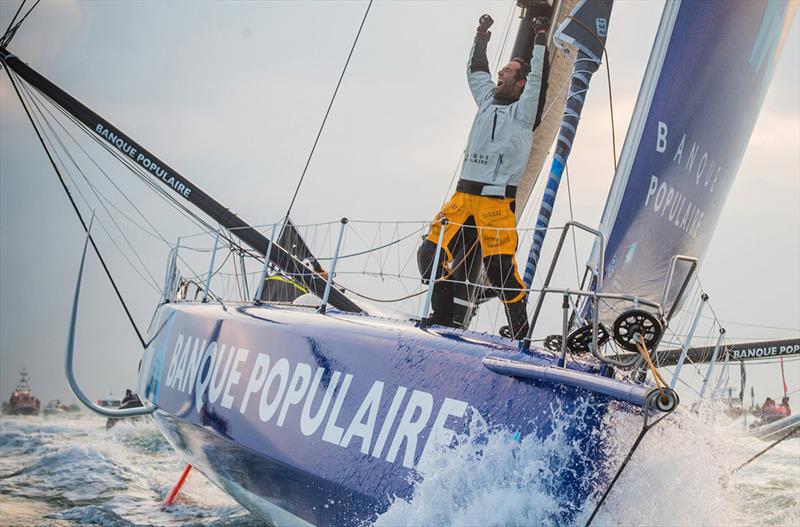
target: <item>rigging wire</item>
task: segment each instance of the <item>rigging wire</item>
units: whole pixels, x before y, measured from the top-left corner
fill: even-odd
[[[97,190],[80,167],[76,161],[44,115],[41,108],[36,102],[32,100],[34,107],[42,118],[42,121],[47,127],[67,157],[87,184],[109,217],[111,221],[117,229],[132,253],[149,277],[156,291],[160,293],[158,282],[148,268],[125,233],[98,194]],[[77,189],[77,185],[66,165],[53,147],[54,145],[50,143],[54,153],[61,162],[66,174],[69,176]],[[108,235],[112,242],[129,262],[126,252],[121,249],[117,244],[114,236],[109,233],[101,221],[101,225]],[[82,197],[89,207],[90,206],[88,201],[81,192]],[[27,87],[22,83],[23,90]],[[140,273],[136,272],[147,281]],[[43,129],[41,122],[39,126]],[[136,266],[132,266],[136,271]]]
[[[127,220],[146,234],[170,246],[169,242],[162,236],[158,230],[130,199],[126,194],[99,164],[95,160],[81,144],[47,107],[42,104],[54,121],[58,124],[61,129],[83,153],[86,157],[106,179],[119,193],[141,218],[146,222],[150,229],[143,226],[130,217],[108,198],[103,195],[98,189],[87,180],[97,191],[120,215],[124,216]],[[78,121],[73,119],[73,123],[86,133],[86,129]],[[25,85],[30,97],[31,92],[29,85]],[[59,106],[58,108],[66,115],[70,117],[70,115],[65,113]]]
[[[4,34],[0,42],[0,46],[7,47],[8,45],[14,37],[17,31],[22,24],[25,20],[38,5],[41,0],[36,0],[35,4],[34,4],[18,22]],[[20,10],[25,3],[25,0],[21,3]],[[17,13],[19,13],[19,9]]]
[[[4,41],[10,30],[14,24],[19,14],[27,1],[28,0],[22,0],[17,10],[11,20],[3,35],[2,39],[0,39],[0,44]]]
[[[504,25],[503,36],[501,42],[501,46],[497,54],[495,61],[495,69],[498,70],[500,69],[500,62],[502,58],[509,39],[510,30],[512,23],[513,15],[516,9],[516,2],[510,2],[510,7]]]
[[[86,233],[96,255],[103,268],[126,315],[136,335],[143,347],[147,346],[140,330],[136,324],[128,307],[114,279],[93,238],[88,232],[88,228],[73,197],[68,188],[61,173],[52,156],[41,134],[36,125],[32,116],[18,87],[10,70],[6,67],[7,73],[12,85],[35,132],[40,141],[53,168],[83,228]]]
[[[321,124],[309,154],[285,216],[284,225],[289,216],[299,191],[316,148],[337,95],[341,84],[358,41],[365,22],[369,13],[373,0],[369,0],[369,2],[354,40],[338,81]]]
[[[761,329],[767,329],[800,333],[800,328],[794,328],[775,326],[766,325],[760,324],[754,324],[725,320],[717,318],[716,315],[710,317],[706,315],[703,315],[702,318],[707,319],[711,319],[716,320],[727,325],[736,326],[743,326]]]
[[[616,172],[618,164],[617,158],[613,104],[611,76],[609,60],[606,45],[594,30],[593,30],[578,19],[568,14],[565,19],[570,19],[589,33],[599,42],[603,50],[603,54],[606,60],[605,61],[607,73],[609,99],[611,123],[612,145],[612,156],[614,164],[615,173]]]
[[[38,93],[47,100],[89,137],[99,145],[114,158],[121,162],[123,166],[133,173],[139,180],[161,197],[164,202],[197,226],[206,234],[214,233],[218,231],[198,214],[187,207],[154,181],[151,177],[129,159],[110,147],[107,143],[102,141],[82,123],[76,119],[57,104],[48,96],[37,89]],[[86,151],[81,147],[84,152],[133,208],[156,233],[157,237],[170,247],[172,246],[159,232],[156,228],[110,177],[106,172],[102,170]],[[222,231],[222,238],[231,245],[237,248],[237,252],[253,257],[260,261],[264,260],[237,243],[232,237],[228,235],[228,231]],[[199,273],[193,269],[183,256],[179,255],[180,260],[195,278],[200,279]],[[73,136],[73,140],[80,146]],[[146,231],[143,227],[138,227]],[[60,122],[55,119],[62,126]]]
[[[106,233],[113,244],[132,268],[139,276],[139,277],[158,293],[160,293],[158,283],[149,271],[144,263],[128,240],[129,246],[149,276],[152,282],[149,282],[147,277],[142,274],[128,257],[125,251],[122,250],[103,222],[98,217],[97,222]],[[67,165],[59,154],[52,141],[44,132],[45,127],[34,114],[34,118],[42,131],[45,138],[50,146],[51,151],[62,167],[65,173],[72,183],[75,190],[89,209],[92,209],[90,201],[83,193],[67,167]],[[111,220],[126,240],[127,238],[101,200],[100,204],[109,215]],[[34,108],[41,114],[41,109],[32,101],[30,101]],[[52,133],[52,129],[42,114],[42,118]],[[62,142],[61,148],[65,148]],[[71,157],[67,151],[67,156]]]
[[[567,162],[565,164],[565,177],[567,185],[568,205],[569,203],[570,220],[574,222],[574,216],[569,171]],[[578,259],[578,253],[575,229],[571,229],[572,240],[573,244],[574,258],[577,284],[581,283]]]
[[[190,209],[164,188],[153,180],[151,176],[129,158],[111,147],[108,143],[103,141],[95,134],[58,104],[48,95],[34,87],[39,94],[47,100],[89,137],[120,162],[141,181],[158,195],[169,205],[188,220],[194,223],[206,234],[215,233],[218,229],[214,227],[201,216]],[[235,241],[228,233],[233,231],[224,230],[221,235],[226,242],[235,246],[239,253],[252,257],[263,262],[262,257]],[[155,230],[158,235],[168,246],[173,247],[158,231],[158,230],[113,181],[105,172],[100,169],[106,177],[117,189],[140,216]],[[180,257],[181,261],[188,266],[184,259]],[[196,271],[191,271],[196,275]]]
[[[88,136],[131,171],[135,176],[158,195],[170,206],[191,222],[195,223],[204,233],[212,233],[217,230],[199,215],[184,205],[168,192],[154,181],[137,165],[131,160],[112,148],[109,144],[102,141],[81,123],[59,106],[55,105],[59,110],[71,120]],[[146,217],[136,206],[131,203],[134,209],[157,231],[153,225],[148,221]],[[124,194],[120,188],[120,193]],[[170,243],[164,240],[168,245]]]
[[[731,475],[747,465],[776,446],[784,440],[793,436],[797,436],[800,432],[796,429],[791,430],[782,437],[774,442],[770,445],[756,454],[746,461],[731,471]]]

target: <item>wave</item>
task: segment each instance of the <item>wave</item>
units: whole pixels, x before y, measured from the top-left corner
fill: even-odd
[[[646,526],[656,524],[703,526],[746,524],[797,525],[800,512],[800,439],[790,440],[776,448],[772,460],[756,470],[731,471],[758,450],[768,445],[745,437],[726,420],[715,419],[711,414],[680,411],[667,418],[648,433],[597,515],[595,525]],[[419,465],[420,476],[413,481],[414,493],[410,500],[396,498],[390,507],[376,522],[377,527],[424,525],[547,526],[564,525],[563,517],[576,525],[584,525],[606,485],[630,449],[642,426],[642,417],[620,412],[605,418],[602,433],[606,456],[591,461],[598,466],[598,476],[591,483],[594,497],[587,503],[561,504],[553,490],[558,488],[554,467],[565,467],[584,454],[559,431],[544,440],[529,435],[518,442],[510,432],[479,430],[482,424],[474,424],[468,435],[459,436],[456,448],[439,450]],[[561,416],[562,430],[570,417]]]

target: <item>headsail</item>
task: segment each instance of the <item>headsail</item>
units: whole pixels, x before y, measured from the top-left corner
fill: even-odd
[[[703,258],[751,135],[784,40],[797,7],[797,2],[706,0],[702,2],[667,2],[599,230],[606,234],[605,269],[602,292],[631,294],[659,302],[675,255]],[[667,313],[679,304],[679,292],[689,267],[678,263],[663,307]],[[599,247],[595,246],[591,265],[597,273]]]
[[[548,179],[536,223],[536,230],[528,257],[523,279],[526,285],[531,286],[555,200],[567,159],[571,151],[591,78],[599,67],[604,49],[613,0],[581,0],[555,33],[554,42],[573,45],[578,50],[574,65],[570,86]]]

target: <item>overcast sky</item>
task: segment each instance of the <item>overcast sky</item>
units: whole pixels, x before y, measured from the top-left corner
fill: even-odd
[[[285,213],[367,2],[59,2],[42,1],[10,44],[11,51],[191,179],[194,183],[255,225],[275,222]],[[375,2],[292,214],[297,223],[328,221],[344,216],[385,221],[430,219],[445,197],[475,112],[466,86],[464,68],[478,16],[487,11],[497,22],[489,53],[493,65],[511,2]],[[717,315],[725,321],[731,339],[797,337],[800,329],[800,42],[795,19],[771,87],[700,276]],[[30,371],[33,388],[43,401],[68,395],[63,373],[64,348],[75,277],[83,238],[81,229],[3,72],[0,91],[0,398],[8,398],[23,366]],[[134,385],[140,348],[95,260],[90,261],[81,305],[78,342],[78,376],[93,398]],[[608,43],[618,148],[622,144],[663,5],[661,1],[618,1],[611,19]],[[593,84],[570,163],[572,202],[576,220],[597,226],[613,171],[605,69],[601,69]],[[112,168],[108,171],[170,241],[193,230],[125,171]],[[141,328],[146,327],[159,296],[134,273],[112,244],[102,247]],[[164,245],[134,231],[129,236],[160,283],[167,254]],[[757,395],[778,394],[781,374],[775,365],[751,368]],[[562,187],[552,224],[568,220],[567,193]],[[4,30],[18,3],[0,2],[0,24]],[[790,391],[800,388],[797,360],[788,368]]]

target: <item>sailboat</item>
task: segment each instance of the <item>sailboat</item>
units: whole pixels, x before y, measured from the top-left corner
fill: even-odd
[[[242,255],[264,262],[253,301],[228,302],[211,294],[208,283],[195,284],[201,296],[186,296],[178,270],[178,247],[171,253],[160,302],[145,336],[137,390],[146,407],[117,411],[95,408],[68,371],[75,394],[93,410],[115,417],[152,414],[167,439],[186,460],[252,512],[277,524],[357,525],[375,520],[396,497],[411,498],[420,460],[470,434],[478,421],[484,434],[502,430],[515,441],[561,435],[575,450],[565,467],[551,467],[551,494],[562,504],[589,503],[608,479],[602,429],[604,420],[615,414],[644,415],[645,427],[677,408],[678,396],[649,364],[696,268],[701,263],[753,127],[795,6],[764,2],[681,2],[667,3],[600,229],[573,223],[568,227],[593,233],[597,241],[584,288],[573,290],[551,287],[552,265],[536,300],[531,332],[547,294],[564,298],[564,329],[548,346],[539,346],[531,334],[520,343],[474,330],[426,326],[421,319],[398,320],[375,316],[334,279],[338,250],[325,271],[305,263],[307,255],[278,241],[303,237],[267,235],[248,224],[155,154],[34,70],[8,49],[13,32],[0,41],[0,59],[26,109],[41,96],[174,200],[197,209],[220,225],[214,241],[235,245]],[[550,39],[598,67],[610,18],[611,1],[520,3],[524,10],[518,41],[526,46],[526,21],[545,8],[554,21]],[[581,107],[572,106],[591,80],[579,62],[568,61],[568,77],[560,83],[552,75],[548,93],[552,102],[563,85],[564,117],[539,132],[539,142],[572,144]],[[321,300],[312,306],[262,301],[263,285],[267,275],[286,278]],[[68,361],[74,351],[82,262],[71,320]],[[557,180],[570,152],[563,147],[549,169],[550,179]],[[565,505],[551,521],[571,524],[580,511]],[[534,145],[528,171],[537,175],[545,160]],[[82,218],[87,236],[83,255],[94,244],[90,218]],[[616,351],[605,353],[612,342],[636,355],[627,360]],[[700,47],[709,48],[702,63],[695,59]],[[31,118],[39,134],[48,131]],[[555,49],[551,68],[559,70]],[[208,280],[216,267],[212,256]],[[650,371],[652,382],[640,381]],[[282,233],[292,232],[287,220]]]

